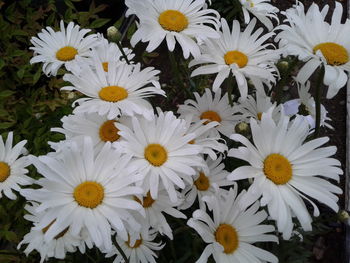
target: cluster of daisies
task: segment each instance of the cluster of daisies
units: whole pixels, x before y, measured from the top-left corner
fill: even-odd
[[[278,262],[277,256],[254,245],[258,242],[278,242],[278,235],[289,240],[298,224],[306,231],[312,231],[312,217],[304,201],[313,206],[313,217],[321,214],[313,199],[321,202],[337,212],[338,196],[343,191],[331,182],[338,181],[342,172],[339,161],[331,157],[337,152],[335,146],[325,146],[329,137],[312,138],[319,113],[320,125],[331,128],[326,110],[321,104],[321,111],[317,113],[317,104],[311,94],[309,78],[319,67],[324,70],[323,84],[328,87],[327,98],[332,98],[348,80],[345,71],[349,71],[350,22],[341,23],[342,5],[336,1],[331,24],[325,21],[328,5],[321,10],[315,3],[306,12],[302,3],[298,2],[282,14],[286,17],[285,23],[272,30],[279,10],[267,0],[240,0],[246,24],[242,30],[239,21],[226,21],[204,0],[126,0],[127,14],[136,16],[138,20],[137,29],[130,40],[133,47],[140,41],[148,44],[146,50],[152,52],[165,40],[170,53],[179,45],[185,59],[191,57],[192,76],[217,74],[212,84],[212,89],[206,88],[203,94],[194,93],[194,99],[185,100],[176,113],[155,108],[147,98],[156,95],[166,96],[159,82],[160,71],[135,62],[133,51],[127,47],[122,49],[99,34],[92,34],[71,22],[66,27],[62,21],[58,32],[48,27],[31,40],[34,53],[31,63],[43,62],[43,72],[48,76],[56,76],[59,69],[65,67],[63,79],[70,84],[61,89],[79,93],[81,97],[73,103],[73,114],[62,117],[62,127],[55,127],[51,130],[65,135],[65,140],[58,142],[48,142],[53,150],[42,156],[27,155],[24,140],[12,147],[13,134],[9,132],[6,142],[0,137],[0,193],[11,199],[17,198],[12,189],[17,191],[27,199],[25,218],[34,224],[18,246],[27,254],[35,250],[40,253],[41,262],[51,257],[62,259],[68,254],[78,250],[82,253],[95,246],[108,257],[115,257],[114,262],[148,263],[155,262],[159,251],[165,246],[163,235],[173,240],[173,230],[168,221],[171,217],[183,219],[207,244],[197,262],[206,262],[211,255],[217,262]],[[295,79],[299,98],[278,105],[269,95],[280,77],[276,64],[281,56],[295,55],[304,64]],[[41,178],[37,180],[28,177],[26,166],[33,164]],[[246,163],[229,172],[225,168],[225,163],[234,163],[237,158]],[[247,178],[251,186],[243,190],[238,182]],[[233,103],[227,80],[237,91]],[[257,18],[266,28],[256,28]],[[272,43],[271,38],[280,44],[278,48]],[[190,208],[194,212],[190,216],[185,210]]]

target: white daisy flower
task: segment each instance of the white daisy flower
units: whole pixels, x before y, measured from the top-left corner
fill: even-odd
[[[184,58],[188,58],[190,54],[197,58],[200,54],[200,50],[198,45],[194,39],[198,37],[201,39],[210,38],[219,38],[218,34],[210,25],[217,27],[219,14],[215,10],[203,8],[205,4],[205,0],[157,0],[149,1],[129,0],[126,3],[131,10],[129,13],[134,13],[140,19],[139,27],[132,37],[131,42],[133,47],[140,41],[149,43],[146,49],[149,53],[155,50],[162,42],[165,38],[169,51],[173,51],[177,41],[180,45],[183,51]]]
[[[127,239],[127,226],[137,230],[140,226],[129,212],[135,210],[145,214],[142,206],[132,199],[133,195],[143,193],[142,189],[132,185],[143,178],[130,165],[131,155],[121,155],[118,151],[111,149],[111,145],[108,141],[99,153],[95,154],[91,138],[86,137],[82,145],[72,140],[70,147],[66,147],[59,158],[52,156],[33,157],[33,164],[44,177],[35,182],[43,188],[22,190],[25,198],[41,203],[35,211],[39,212],[47,210],[40,222],[33,229],[41,230],[54,221],[43,237],[46,242],[50,242],[68,226],[71,230],[73,235],[78,235],[82,229],[86,228],[92,240],[97,247],[102,247],[110,250],[112,246],[111,236],[112,228],[118,232],[122,238]]]
[[[135,242],[131,243],[130,238],[126,241],[121,239],[116,236],[116,240],[119,245],[124,252],[129,261],[133,263],[156,263],[155,258],[157,258],[157,254],[153,251],[158,251],[162,249],[165,244],[154,242],[154,240],[157,236],[157,232],[153,229],[143,228],[143,230],[139,237]],[[114,259],[113,263],[124,263],[124,259],[115,247],[111,252],[107,253],[106,257],[110,257],[117,254],[116,258]]]
[[[34,63],[43,62],[43,72],[48,76],[52,75],[55,76],[59,68],[64,65],[68,71],[73,66],[76,59],[80,57],[86,57],[90,49],[91,48],[98,43],[96,34],[85,36],[85,35],[92,30],[88,29],[80,29],[80,26],[70,22],[66,29],[62,20],[60,23],[60,31],[55,32],[51,27],[47,27],[40,33],[38,33],[38,37],[31,37],[31,43],[35,46],[29,48],[34,51],[34,56],[30,61],[30,63]]]
[[[41,263],[49,258],[53,257],[59,259],[64,259],[67,252],[72,253],[76,251],[78,246],[85,247],[84,243],[79,235],[73,235],[71,229],[68,227],[58,234],[50,241],[46,242],[44,239],[45,234],[54,222],[54,220],[45,227],[41,229],[36,229],[32,228],[30,232],[24,236],[23,240],[19,243],[17,249],[19,249],[24,244],[28,244],[24,252],[26,256],[34,250],[38,251],[41,257]],[[30,205],[26,205],[25,208],[29,213],[24,216],[26,220],[33,222],[35,225],[40,223],[46,212],[47,211],[36,212],[37,207],[38,209],[39,204],[33,203]]]
[[[116,122],[120,122],[126,125],[130,122],[128,117],[122,117],[118,120],[116,119],[108,120],[106,116],[102,116],[95,113],[82,113],[80,114],[73,114],[65,116],[61,119],[62,124],[62,128],[51,128],[51,131],[58,132],[64,134],[66,139],[77,139],[83,141],[84,137],[87,136],[91,137],[94,147],[96,147],[96,152],[100,151],[103,146],[107,141],[112,143],[120,139],[119,131],[115,125]],[[52,145],[58,144],[50,142],[49,144]],[[60,144],[61,142],[57,143]]]
[[[28,170],[25,168],[31,163],[26,156],[18,157],[22,154],[26,152],[26,150],[24,147],[27,141],[25,140],[20,141],[19,143],[12,147],[13,141],[13,132],[9,132],[7,136],[6,142],[4,143],[3,139],[0,135],[0,199],[3,194],[14,201],[17,197],[12,190],[21,191],[20,185],[29,185],[33,183],[33,179],[27,176]]]
[[[348,18],[345,24],[341,24],[341,20],[343,13],[342,3],[336,2],[332,17],[331,24],[325,21],[329,7],[327,4],[321,11],[314,2],[305,14],[303,3],[298,2],[295,6],[285,12],[286,20],[290,24],[277,27],[283,31],[276,36],[276,40],[279,41],[280,47],[284,48],[287,54],[298,56],[298,58],[306,63],[300,70],[297,76],[297,80],[303,84],[307,81],[317,68],[321,66],[325,68],[325,73],[323,81],[326,86],[329,86],[326,97],[329,99],[334,97],[343,86],[347,83],[348,77],[346,73],[350,71],[350,21]]]
[[[278,23],[279,21],[277,14],[279,11],[279,9],[271,4],[271,0],[240,0],[241,5],[242,3],[242,8],[245,22],[247,25],[250,21],[250,17],[249,12],[251,13],[267,27],[270,32],[273,28],[273,25],[271,21],[271,19],[275,19]]]
[[[201,146],[189,144],[191,140],[196,139],[194,133],[184,135],[186,132],[186,125],[185,120],[177,119],[172,112],[161,112],[159,109],[158,114],[151,121],[144,118],[132,118],[132,130],[118,122],[116,125],[119,130],[119,134],[123,139],[114,144],[119,144],[125,153],[129,153],[133,155],[133,160],[131,165],[136,166],[145,177],[142,184],[145,193],[149,190],[152,198],[157,200],[158,192],[158,185],[161,183],[166,189],[173,203],[177,201],[176,186],[183,189],[185,186],[184,180],[192,183],[192,176],[196,173],[194,168],[203,165],[202,160],[199,154],[202,150]]]
[[[199,145],[203,148],[202,153],[208,155],[213,160],[217,160],[217,152],[223,153],[228,150],[226,143],[223,139],[221,139],[219,135],[215,136],[210,136],[210,131],[220,124],[214,121],[207,123],[207,120],[200,120],[195,122],[192,115],[186,115],[188,116],[183,116],[186,122],[187,130],[186,134],[194,133],[197,137],[188,143],[193,144]]]
[[[241,119],[240,122],[244,122],[249,123],[250,117],[260,121],[263,113],[268,111],[269,109],[273,107],[273,118],[276,122],[279,120],[281,108],[281,104],[276,107],[276,102],[272,104],[271,97],[267,96],[263,90],[262,92],[257,90],[255,94],[255,99],[252,95],[248,95],[246,100],[239,99],[238,103],[234,106],[238,115],[240,115]]]
[[[200,209],[204,209],[205,207],[202,197],[206,195],[215,195],[220,187],[234,184],[232,182],[227,180],[226,178],[229,173],[225,169],[224,171],[225,166],[222,162],[222,157],[221,155],[214,161],[209,158],[206,159],[207,166],[200,170],[194,178],[194,182],[192,185],[188,185],[182,192],[185,197],[184,203],[180,207],[180,209],[186,209],[192,206],[198,196],[198,198]]]
[[[262,90],[265,83],[271,89],[271,84],[276,82],[275,78],[278,76],[278,71],[274,64],[279,57],[279,53],[273,49],[266,49],[273,44],[263,44],[266,40],[274,35],[272,32],[259,37],[263,31],[262,27],[253,33],[256,22],[256,18],[251,21],[243,32],[240,31],[240,25],[238,21],[234,20],[232,26],[232,32],[225,19],[221,19],[221,24],[220,39],[206,39],[202,47],[202,55],[198,58],[196,58],[190,62],[189,66],[192,67],[196,65],[205,64],[197,68],[192,72],[191,76],[204,75],[218,73],[213,84],[213,90],[217,91],[225,79],[232,73],[238,86],[242,99],[246,99],[248,92],[248,86],[246,78],[250,79],[257,89]]]
[[[234,115],[234,110],[229,104],[227,92],[222,98],[221,95],[221,90],[215,91],[214,98],[210,89],[206,89],[202,97],[196,91],[194,94],[196,101],[192,100],[186,100],[184,105],[180,105],[178,109],[178,113],[181,114],[180,118],[185,118],[189,115],[193,116],[193,121],[199,122],[201,120],[208,120],[204,124],[211,122],[218,122],[220,125],[210,130],[210,136],[216,137],[220,133],[228,137],[233,133],[235,125],[236,125],[239,119]]]
[[[338,212],[338,197],[334,194],[341,194],[342,190],[325,179],[329,178],[339,181],[339,176],[344,172],[338,167],[341,165],[339,161],[330,157],[336,153],[336,146],[319,147],[329,141],[328,136],[304,142],[309,134],[309,125],[303,117],[297,116],[291,123],[288,116],[281,115],[280,121],[276,124],[272,117],[272,108],[269,112],[263,113],[261,122],[257,123],[255,119],[251,118],[250,123],[254,145],[244,137],[237,134],[232,135],[231,139],[241,142],[245,146],[230,150],[228,155],[248,162],[249,164],[236,169],[228,176],[228,180],[237,180],[250,178],[254,180],[242,205],[248,205],[262,196],[261,205],[267,207],[271,218],[276,221],[278,229],[285,239],[289,239],[293,229],[292,217],[296,216],[305,231],[311,231],[312,219],[302,198],[307,200],[314,206],[314,216],[319,216],[319,211],[316,206],[307,196],[311,197],[325,204],[334,210]]]
[[[113,119],[122,114],[129,116],[136,114],[141,114],[149,119],[153,116],[153,109],[151,105],[145,98],[156,94],[165,95],[164,91],[161,90],[157,75],[160,72],[151,67],[146,68],[142,70],[140,64],[134,65],[123,64],[111,61],[108,65],[108,72],[105,72],[101,63],[96,64],[96,72],[90,67],[86,67],[79,75],[75,74],[64,74],[64,80],[69,82],[73,85],[61,88],[64,90],[76,90],[89,97],[87,98],[81,98],[75,101],[74,104],[80,104],[74,109],[74,113],[97,113],[100,115],[107,115],[107,119]]]
[[[297,82],[299,99],[295,99],[288,101],[283,104],[284,111],[286,115],[291,116],[298,114],[304,116],[310,126],[310,129],[314,129],[316,121],[316,107],[314,99],[309,92],[310,88],[310,83],[308,80],[305,84],[301,84]],[[327,111],[321,103],[321,112],[320,127],[324,126],[328,128],[333,129],[333,127],[327,122],[332,120],[327,116]]]
[[[273,226],[260,224],[268,217],[265,211],[258,211],[259,207],[259,202],[255,202],[249,209],[241,209],[238,203],[245,199],[245,191],[242,191],[237,197],[237,185],[227,192],[223,192],[220,196],[213,195],[203,197],[203,201],[208,205],[209,213],[201,209],[195,211],[192,218],[187,223],[190,227],[194,228],[204,241],[208,243],[201,256],[195,263],[206,263],[209,257],[213,255],[215,262],[254,262],[258,263],[269,262],[278,262],[278,259],[272,253],[257,247],[251,244],[258,242],[278,242],[277,236],[266,234],[275,230]]]
[[[140,215],[134,214],[137,221],[149,226],[153,228],[158,231],[162,235],[167,235],[171,239],[173,239],[173,235],[172,230],[169,225],[164,215],[167,214],[175,218],[179,218],[186,219],[186,215],[176,209],[175,207],[180,206],[183,201],[180,196],[180,193],[176,192],[177,196],[177,201],[175,202],[171,201],[167,193],[167,190],[161,187],[158,193],[157,198],[153,199],[149,191],[143,196],[142,195],[134,196],[134,200],[140,203],[144,207],[146,214],[146,218],[142,218]]]

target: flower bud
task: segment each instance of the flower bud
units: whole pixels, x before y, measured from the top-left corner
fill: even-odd
[[[107,29],[107,37],[110,42],[115,42],[120,41],[121,37],[121,33],[119,31],[115,26],[112,26]]]

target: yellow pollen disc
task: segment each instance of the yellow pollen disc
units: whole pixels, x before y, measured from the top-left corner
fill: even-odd
[[[121,137],[118,135],[119,129],[117,129],[115,125],[116,121],[110,120],[108,120],[101,125],[99,129],[99,136],[101,140],[105,142],[109,141],[112,142],[116,141]]]
[[[202,172],[199,173],[199,178],[196,180],[195,180],[194,184],[199,191],[204,191],[208,190],[208,189],[210,186],[210,182],[208,177]]]
[[[128,247],[132,249],[138,248],[142,243],[142,239],[138,239],[136,240],[134,245],[132,247],[130,244],[130,237],[128,237],[128,241],[126,242],[125,242]]]
[[[81,206],[88,208],[95,208],[102,203],[102,202],[104,198],[104,189],[102,185],[96,182],[89,181],[85,181],[87,182],[82,183],[76,187],[75,187],[73,195],[76,202]]]
[[[190,141],[189,140],[188,144],[195,144],[195,140],[194,139]]]
[[[326,59],[328,64],[330,65],[337,66],[345,64],[349,61],[349,57],[347,49],[346,49],[342,46],[336,43],[329,42],[325,42],[317,45],[313,48],[313,52],[315,53],[319,50],[321,51],[323,55]]]
[[[10,167],[7,163],[3,162],[0,162],[0,182],[4,182],[10,175]]]
[[[128,93],[127,90],[121,87],[117,86],[109,86],[102,88],[99,92],[99,96],[102,100],[110,102],[117,102],[123,100],[128,97]]]
[[[158,167],[162,165],[167,161],[168,157],[167,152],[165,148],[159,144],[150,144],[145,148],[144,152],[144,156],[146,160],[154,166],[156,166]]]
[[[206,111],[201,114],[200,119],[205,119],[209,120],[203,123],[206,124],[207,124],[212,121],[215,121],[220,123],[221,122],[221,118],[218,113],[217,113],[213,111]]]
[[[67,228],[66,228],[61,232],[54,237],[55,240],[56,238],[56,240],[62,237],[68,232],[69,228],[68,226]],[[55,218],[51,223],[42,229],[43,234],[45,234],[52,225],[56,220]]]
[[[146,195],[146,196],[143,197],[143,201],[141,203],[141,200],[135,196],[134,195],[134,200],[141,204],[144,208],[147,208],[152,206],[155,201],[152,197],[151,198],[150,192],[149,190]]]
[[[229,51],[224,55],[224,59],[226,64],[229,65],[236,63],[240,68],[242,68],[246,66],[248,62],[248,57],[243,53],[239,51],[235,50],[236,51]]]
[[[180,32],[187,28],[188,26],[188,20],[186,16],[182,13],[176,10],[167,10],[163,12],[159,15],[158,21],[160,25],[161,25],[163,29],[170,31]]]
[[[260,122],[262,118],[262,112],[258,112],[260,113],[257,113],[257,117]]]
[[[215,238],[217,242],[221,244],[224,248],[224,253],[229,254],[233,253],[238,247],[239,244],[238,235],[236,231],[231,225],[225,224],[220,224],[215,233]]]
[[[279,154],[269,154],[264,161],[264,166],[263,170],[265,174],[265,176],[273,182],[278,185],[286,184],[292,177],[292,166],[288,160],[288,159],[283,156]]]
[[[77,49],[76,49],[73,47],[69,46],[65,46],[65,47],[59,49],[56,53],[56,58],[61,61],[68,61],[73,60],[78,53]]]
[[[108,62],[103,62],[102,65],[105,72],[108,72]]]

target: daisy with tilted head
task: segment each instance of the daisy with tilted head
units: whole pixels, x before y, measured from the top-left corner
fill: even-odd
[[[250,21],[250,17],[249,13],[251,13],[261,22],[267,27],[270,32],[273,28],[273,25],[271,21],[271,19],[275,19],[278,23],[279,21],[277,14],[279,11],[279,9],[271,4],[271,0],[240,0],[241,5],[242,3],[242,8],[245,22],[247,25]]]
[[[195,57],[200,56],[200,50],[198,45],[194,39],[198,37],[202,39],[219,37],[218,33],[211,26],[217,28],[219,14],[215,10],[209,9],[204,9],[205,4],[205,0],[156,0],[150,1],[128,0],[126,4],[131,11],[128,13],[134,13],[139,19],[139,26],[137,30],[131,38],[131,43],[134,47],[140,41],[149,43],[146,49],[149,53],[155,50],[165,38],[169,51],[173,51],[175,47],[176,42],[180,45],[183,51],[184,58],[188,58],[191,54]]]
[[[214,195],[220,187],[232,185],[232,181],[228,181],[226,178],[229,173],[225,170],[224,171],[225,166],[222,162],[222,154],[214,161],[208,157],[206,160],[206,166],[200,170],[197,171],[197,174],[194,178],[194,182],[186,187],[182,192],[184,194],[185,198],[184,202],[179,208],[183,210],[188,208],[192,206],[197,198],[201,209],[204,209],[205,206],[202,197],[206,195]]]
[[[273,111],[272,115],[274,120],[278,121],[280,114],[281,109],[281,105],[276,106],[276,102],[272,103],[271,97],[267,96],[264,90],[256,90],[255,97],[251,95],[248,95],[247,99],[242,101],[241,97],[236,105],[235,103],[236,114],[238,114],[241,118],[240,122],[244,122],[249,123],[249,118],[253,118],[260,121],[263,113],[268,111],[269,109],[273,107]]]
[[[2,193],[10,199],[14,200],[18,197],[13,193],[13,189],[19,192],[21,191],[20,185],[29,185],[33,183],[33,179],[27,176],[28,170],[25,168],[31,163],[26,156],[18,157],[27,151],[24,146],[27,141],[25,140],[21,141],[13,146],[13,132],[9,132],[7,136],[5,144],[1,135],[0,138],[0,198],[2,198]]]
[[[207,120],[202,124],[207,124],[211,122],[216,122],[220,124],[209,131],[210,136],[217,137],[220,133],[228,137],[231,135],[238,120],[238,118],[234,116],[234,112],[233,108],[229,104],[228,96],[227,92],[222,98],[221,95],[221,90],[219,90],[213,95],[211,89],[206,89],[202,97],[196,91],[194,94],[196,101],[190,99],[185,101],[185,105],[180,105],[178,109],[178,113],[181,114],[180,118],[186,118],[186,116],[190,115],[194,118],[191,120],[198,122],[202,120]]]
[[[26,256],[34,250],[38,251],[41,257],[41,263],[49,258],[53,257],[59,259],[64,259],[67,252],[72,253],[76,251],[78,246],[81,250],[85,250],[84,242],[80,236],[81,235],[74,235],[69,227],[68,227],[59,233],[51,240],[47,242],[44,238],[45,234],[51,226],[54,221],[53,221],[41,229],[36,229],[32,227],[31,231],[25,235],[23,239],[18,245],[18,250],[23,244],[28,244],[24,252]],[[29,205],[26,205],[25,208],[29,213],[24,216],[26,220],[33,222],[34,226],[40,223],[46,212],[46,211],[37,212],[36,209],[38,208],[39,204],[33,202]]]
[[[32,158],[34,166],[43,177],[35,183],[42,187],[38,189],[25,189],[21,192],[28,200],[37,201],[40,205],[36,208],[36,212],[46,211],[39,223],[33,229],[40,230],[51,224],[49,228],[44,235],[45,242],[50,242],[60,233],[68,227],[74,235],[78,235],[82,230],[86,229],[92,241],[99,248],[111,249],[112,245],[111,234],[113,228],[123,238],[127,240],[127,228],[137,229],[140,227],[129,211],[137,211],[144,214],[143,208],[139,203],[132,199],[132,195],[143,193],[142,189],[133,185],[143,177],[130,165],[131,155],[122,155],[117,151],[111,148],[111,144],[107,142],[98,154],[94,153],[92,138],[86,137],[81,145],[75,141],[71,141],[69,147],[62,148],[60,156],[41,156]]]
[[[207,244],[201,256],[195,263],[206,263],[211,255],[214,257],[215,262],[219,263],[228,262],[254,262],[258,263],[269,262],[277,263],[278,259],[272,253],[252,245],[257,242],[278,242],[278,238],[274,235],[268,233],[276,229],[270,225],[260,224],[267,219],[267,213],[264,211],[258,211],[260,202],[256,202],[248,208],[242,209],[239,205],[239,201],[244,201],[246,193],[243,191],[237,196],[237,185],[236,185],[228,191],[221,191],[214,195],[202,197],[208,207],[209,213],[203,208],[195,211],[192,217],[187,224],[195,230]]]
[[[239,21],[234,20],[232,24],[232,32],[225,19],[221,19],[220,39],[207,39],[202,46],[202,55],[190,62],[189,66],[201,65],[192,72],[191,76],[211,74],[218,73],[213,84],[213,90],[217,91],[226,78],[228,78],[231,73],[234,77],[241,95],[242,99],[247,98],[248,90],[247,78],[251,80],[252,84],[259,90],[264,89],[263,84],[265,84],[270,88],[272,83],[275,83],[278,72],[274,64],[279,57],[279,52],[273,49],[269,49],[266,47],[275,47],[271,44],[263,44],[266,40],[274,35],[274,33],[267,33],[259,38],[264,29],[260,28],[254,32],[253,31],[256,24],[256,18],[251,21],[243,32],[241,32]]]
[[[218,122],[212,121],[208,123],[207,120],[201,120],[193,121],[193,115],[186,115],[181,117],[185,118],[187,130],[186,134],[194,133],[196,136],[193,140],[188,143],[193,144],[200,145],[202,148],[202,154],[207,154],[212,160],[216,160],[218,152],[222,153],[228,150],[226,143],[223,139],[221,139],[219,135],[213,136],[210,131],[220,124]]]
[[[116,236],[116,241],[121,248],[124,252],[129,261],[133,263],[156,263],[157,254],[154,252],[160,250],[166,245],[159,242],[154,241],[157,236],[157,231],[143,224],[142,230],[137,239],[132,243],[129,237],[128,242],[121,239]],[[106,257],[111,257],[117,255],[113,262],[114,263],[123,263],[125,262],[122,256],[118,250],[115,248],[106,254]]]
[[[55,76],[59,68],[64,65],[68,71],[75,64],[75,60],[80,57],[87,57],[90,49],[98,43],[96,34],[85,36],[85,35],[92,30],[88,29],[80,29],[80,26],[70,22],[66,29],[63,21],[60,22],[60,31],[55,32],[51,27],[47,27],[40,33],[38,33],[38,37],[31,37],[31,43],[35,46],[29,48],[34,51],[34,56],[30,61],[30,63],[34,63],[43,62],[43,72],[48,76],[52,75]]]
[[[202,150],[201,146],[188,143],[196,137],[195,133],[186,134],[186,125],[185,120],[176,118],[172,112],[163,112],[158,108],[158,116],[154,116],[152,120],[148,120],[144,118],[132,118],[132,125],[131,129],[120,123],[116,124],[122,140],[115,143],[119,145],[124,152],[132,155],[133,159],[130,165],[136,166],[145,177],[141,183],[145,193],[150,190],[150,194],[153,199],[157,199],[158,193],[158,187],[160,183],[164,186],[167,191],[172,202],[176,202],[178,198],[176,190],[177,187],[184,189],[185,185],[184,180],[188,182],[192,182],[192,176],[195,175],[195,168],[199,166],[203,166],[203,161],[199,154]]]
[[[316,117],[316,105],[314,99],[309,92],[311,84],[308,80],[305,85],[297,82],[299,99],[290,100],[284,103],[283,106],[285,114],[291,117],[297,114],[304,116],[309,124],[311,129],[315,129]],[[320,123],[320,127],[324,126],[328,128],[333,129],[333,127],[327,122],[332,120],[327,116],[327,111],[321,103]]]
[[[65,135],[65,139],[76,139],[82,141],[86,135],[87,136],[91,137],[92,141],[97,153],[103,146],[107,141],[112,143],[120,139],[119,131],[115,125],[116,122],[120,122],[127,125],[131,122],[129,117],[122,116],[121,118],[117,119],[108,120],[106,116],[100,115],[96,113],[82,113],[80,114],[73,114],[65,116],[61,119],[62,124],[62,128],[57,127],[55,128],[51,128],[51,131],[57,132],[61,133]],[[50,145],[58,144],[57,143],[49,142]],[[59,142],[60,145],[63,142]]]
[[[173,239],[173,232],[166,219],[165,214],[167,214],[175,218],[179,218],[186,219],[186,215],[179,211],[175,208],[182,204],[183,200],[180,193],[176,191],[177,198],[176,202],[171,201],[169,197],[166,189],[161,185],[160,187],[157,198],[153,199],[149,191],[143,195],[138,195],[134,196],[134,200],[140,203],[145,209],[146,216],[147,217],[143,218],[139,215],[134,213],[136,218],[138,222],[142,222],[153,228],[157,231],[162,235],[166,235],[171,239]]]
[[[267,205],[269,215],[277,222],[278,231],[283,233],[283,239],[290,239],[293,228],[292,217],[296,216],[305,231],[312,231],[312,219],[302,198],[308,200],[314,208],[314,216],[319,216],[319,211],[317,207],[306,195],[325,204],[334,210],[338,211],[337,198],[336,194],[341,194],[342,190],[328,181],[327,179],[333,179],[339,182],[339,175],[343,174],[338,160],[330,157],[336,153],[336,146],[320,147],[329,141],[329,137],[324,137],[305,141],[309,133],[309,126],[304,117],[298,116],[291,122],[287,116],[282,114],[278,123],[272,119],[272,108],[266,113],[262,113],[262,119],[260,123],[251,117],[250,122],[253,144],[244,137],[238,134],[233,134],[230,138],[243,144],[244,146],[229,151],[228,155],[248,162],[249,163],[236,169],[228,176],[228,180],[236,180],[253,178],[253,182],[248,191],[242,206],[248,205],[261,197],[261,206]]]
[[[107,42],[109,41],[102,36],[99,36],[99,44],[94,47],[87,55],[89,59],[88,61],[92,67],[95,67],[95,63],[101,63],[105,72],[108,72],[108,64],[113,61],[116,62],[120,61],[126,63],[125,59],[124,59],[123,55],[117,45],[118,44]],[[133,54],[131,49],[127,48],[123,48],[123,50],[129,61],[133,59],[135,55]]]
[[[108,65],[108,72],[105,72],[101,64],[96,57],[95,70],[88,66],[84,68],[80,74],[64,74],[64,80],[69,82],[73,85],[61,88],[64,90],[76,90],[89,97],[77,99],[74,103],[79,105],[74,109],[74,113],[97,113],[100,115],[105,115],[111,120],[123,114],[127,116],[132,116],[136,114],[140,114],[149,119],[153,117],[153,109],[151,105],[145,98],[156,94],[165,95],[159,84],[157,74],[160,72],[151,67],[141,70],[141,64],[131,65],[123,63],[111,61]]]
[[[305,14],[304,5],[298,1],[294,7],[287,10],[284,14],[289,25],[282,25],[277,28],[283,30],[276,36],[276,40],[279,41],[280,47],[284,49],[286,54],[298,56],[299,59],[306,63],[300,70],[296,79],[304,85],[318,67],[324,67],[325,71],[323,82],[328,87],[327,96],[328,99],[333,98],[343,86],[347,83],[348,77],[346,73],[350,71],[350,21],[348,18],[345,24],[340,23],[343,13],[343,8],[341,3],[335,1],[335,7],[330,24],[324,20],[330,7],[327,5],[321,10],[314,2]]]

